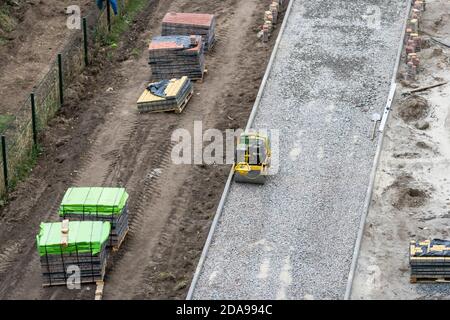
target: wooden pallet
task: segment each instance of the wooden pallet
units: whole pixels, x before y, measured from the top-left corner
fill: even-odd
[[[67,285],[67,282],[65,281],[52,281],[50,285],[50,283],[43,283],[42,285],[43,287],[60,286]],[[83,279],[79,282],[82,284],[94,283],[101,280]]]
[[[433,277],[424,278],[410,277],[410,283],[450,283],[450,278],[431,278]]]
[[[190,80],[196,81],[198,83],[203,83],[205,75],[208,73],[208,69],[206,69],[206,66],[202,74],[201,78],[193,78]]]
[[[95,300],[102,300],[104,287],[104,282],[102,279],[101,281],[97,281],[96,283]]]
[[[116,245],[112,247],[112,251],[115,252],[117,252],[120,248],[122,244],[126,237],[129,230],[129,227],[127,227],[126,231],[125,231],[123,236],[119,243]]]
[[[177,107],[168,109],[162,109],[147,111],[148,110],[141,111],[140,109],[139,113],[151,113],[170,112],[174,112],[178,114],[182,113],[189,101],[192,97],[194,92],[193,87],[186,97],[184,101]]]
[[[182,113],[188,103],[192,97],[194,92],[192,89],[191,91],[187,96],[181,105],[176,109],[173,111],[178,114]]]

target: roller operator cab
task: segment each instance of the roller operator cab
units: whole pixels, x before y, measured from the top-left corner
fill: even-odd
[[[270,165],[271,151],[270,139],[267,135],[257,132],[245,132],[240,135],[237,143],[235,155],[234,178],[235,182],[247,183],[264,184],[267,176]]]

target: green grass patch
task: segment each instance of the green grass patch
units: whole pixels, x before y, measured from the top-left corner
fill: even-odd
[[[13,31],[16,26],[17,23],[16,23],[15,19],[10,16],[7,7],[3,6],[4,7],[0,7],[0,46],[1,46],[5,45],[8,41],[7,37],[5,37],[6,35],[12,31]]]
[[[38,157],[41,152],[41,149],[38,145],[36,149],[32,147],[31,154],[31,156],[29,157],[24,161],[17,167],[16,168],[16,174],[9,182],[9,190],[14,190],[17,185],[17,183],[25,179],[30,173],[35,166],[37,162]]]
[[[30,173],[35,166],[38,158],[42,151],[39,145],[37,147],[30,150],[31,155],[25,159],[19,166],[15,168],[15,173],[13,177],[11,177],[12,172],[9,172],[9,176],[8,187],[9,192],[15,189],[18,183],[28,177]],[[4,206],[7,202],[8,198],[8,194],[2,194],[0,197],[0,207]],[[1,179],[0,183],[5,183]],[[0,171],[4,169],[0,167]]]
[[[5,7],[1,7],[0,10],[0,30],[2,30],[4,32],[8,33],[14,30],[16,23],[15,19],[11,17],[7,8]]]
[[[3,133],[8,126],[15,118],[13,115],[0,115],[0,133]]]
[[[141,54],[141,50],[137,48],[134,48],[131,53],[131,54],[135,59],[139,58],[140,54]]]
[[[148,2],[147,0],[129,0],[127,4],[124,9],[124,14],[115,16],[112,20],[111,32],[104,35],[99,35],[102,45],[108,46],[113,49],[117,48],[119,42],[121,37],[129,28],[135,16],[145,7]]]

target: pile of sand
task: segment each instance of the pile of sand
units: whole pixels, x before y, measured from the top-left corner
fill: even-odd
[[[393,199],[392,204],[396,209],[409,208],[415,208],[420,207],[425,204],[429,196],[427,192],[414,186],[415,179],[409,175],[401,175],[393,182],[389,188],[393,191]]]
[[[399,108],[399,116],[406,122],[410,122],[420,120],[426,117],[428,113],[429,107],[428,102],[425,98],[416,95],[412,95],[406,99],[402,102]]]

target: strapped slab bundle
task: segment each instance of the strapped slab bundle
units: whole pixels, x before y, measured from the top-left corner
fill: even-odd
[[[215,41],[215,34],[216,20],[213,14],[186,13],[179,13],[169,12],[164,16],[162,23],[162,36],[181,35],[189,36],[192,35],[198,35],[202,36],[205,46],[206,51],[210,50],[213,46]]]
[[[192,83],[188,77],[185,76],[180,79],[165,80],[149,84],[137,102],[138,110],[141,112],[157,112],[174,111],[177,113],[181,113],[192,96],[193,92],[193,87]]]
[[[153,38],[149,46],[149,61],[152,71],[152,78],[156,80],[164,80],[186,76],[193,80],[202,79],[205,68],[204,57],[204,46],[201,36],[160,36]]]
[[[446,280],[450,280],[450,241],[448,240],[432,239],[434,240],[428,240],[416,242],[417,241],[411,241],[410,246],[410,256],[411,278],[411,282]]]
[[[39,233],[36,238],[38,251],[40,258],[41,268],[43,280],[43,286],[66,285],[69,279],[74,281],[68,282],[92,283],[103,280],[105,272],[107,255],[106,246],[109,236],[111,226],[109,222],[93,221],[72,221],[64,220],[63,222],[49,223],[41,223]],[[74,278],[77,274],[79,270],[79,279]]]
[[[111,232],[108,245],[117,248],[120,246],[128,231],[128,194],[124,188],[83,187],[74,187],[67,190],[60,205],[59,214],[63,219],[77,220],[86,221],[84,220],[97,221],[107,221],[111,223]]]

